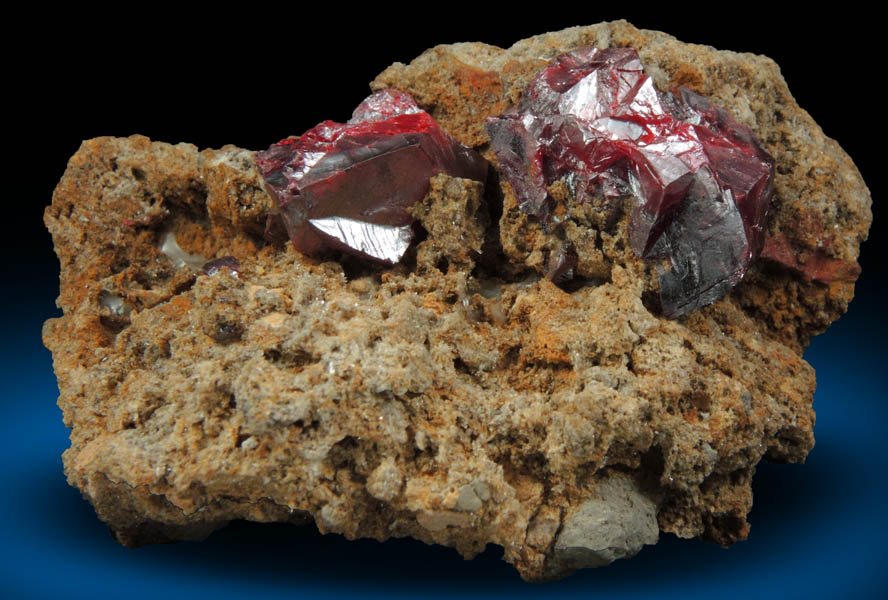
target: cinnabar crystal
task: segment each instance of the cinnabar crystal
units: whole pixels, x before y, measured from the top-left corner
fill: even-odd
[[[413,239],[413,219],[405,209],[427,195],[430,177],[441,173],[482,181],[486,178],[487,162],[474,151],[460,144],[442,130],[428,113],[419,108],[410,95],[396,90],[383,90],[368,97],[355,110],[352,118],[346,125],[326,120],[296,139],[286,139],[255,155],[257,165],[265,180],[266,188],[278,203],[279,214],[296,249],[309,255],[320,256],[332,251],[341,251],[385,264],[393,264],[401,259]]]
[[[763,247],[766,214],[773,189],[774,162],[750,130],[694,92],[681,88],[671,93],[658,90],[645,72],[636,51],[630,48],[599,49],[587,47],[559,56],[530,83],[517,106],[487,121],[488,132],[503,173],[524,212],[535,215],[547,226],[550,220],[547,187],[559,179],[565,181],[575,202],[586,202],[596,193],[611,197],[630,194],[634,199],[630,220],[630,245],[644,259],[668,259],[672,267],[659,276],[662,313],[674,318],[721,298],[739,282]]]

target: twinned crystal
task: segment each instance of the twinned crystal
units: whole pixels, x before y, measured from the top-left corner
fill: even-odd
[[[442,130],[427,112],[420,109],[409,94],[395,90],[383,90],[373,94],[361,103],[346,124],[324,121],[297,138],[286,139],[255,155],[257,165],[265,180],[266,188],[278,203],[279,214],[296,250],[318,257],[333,251],[341,251],[385,264],[394,264],[402,258],[413,239],[413,218],[406,209],[427,195],[430,177],[441,173],[482,181],[486,178],[487,163],[480,155],[460,144]]]
[[[719,299],[737,284],[763,248],[765,218],[773,191],[774,162],[749,128],[737,123],[727,112],[686,88],[668,92],[657,90],[634,49],[584,47],[559,56],[530,83],[517,106],[486,122],[492,145],[504,175],[524,212],[537,216],[546,227],[551,223],[551,203],[547,188],[558,180],[565,182],[575,202],[589,202],[595,192],[611,198],[630,195],[634,198],[630,219],[629,243],[636,254],[646,259],[668,259],[672,267],[659,275],[662,313],[673,318]]]

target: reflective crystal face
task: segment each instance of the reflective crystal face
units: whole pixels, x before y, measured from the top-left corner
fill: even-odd
[[[658,91],[644,71],[636,51],[630,48],[601,49],[584,47],[558,57],[531,82],[518,105],[500,116],[488,118],[487,128],[503,174],[513,189],[522,210],[549,224],[550,203],[547,186],[564,179],[576,202],[587,202],[592,192],[614,197],[630,193],[634,198],[630,222],[630,247],[644,259],[668,258],[672,267],[660,275],[660,296],[664,314],[674,318],[718,299],[738,283],[763,246],[765,219],[772,191],[774,163],[750,129],[736,122],[726,111],[709,103],[706,99],[682,87],[673,93]]]
[[[296,139],[286,139],[255,155],[257,165],[265,180],[267,190],[277,200],[280,216],[296,250],[316,257],[336,250],[392,265],[401,259],[413,239],[413,219],[405,209],[427,195],[430,177],[441,173],[482,181],[486,178],[487,163],[480,155],[460,144],[440,129],[430,115],[418,107],[410,95],[396,90],[383,90],[368,97],[356,109],[346,125],[326,120]]]

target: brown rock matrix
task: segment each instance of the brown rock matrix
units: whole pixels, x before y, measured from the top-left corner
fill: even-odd
[[[229,146],[214,151],[161,143],[141,137],[89,139],[72,158],[44,216],[61,263],[60,318],[46,321],[43,339],[52,352],[71,446],[63,455],[66,475],[125,546],[204,537],[231,520],[315,522],[320,531],[380,539],[403,536],[454,547],[468,559],[494,542],[526,580],[548,579],[634,554],[664,531],[729,545],[748,536],[752,476],[759,461],[802,462],[813,445],[815,372],[800,356],[808,341],[842,314],[853,295],[858,251],[872,221],[870,195],[852,161],[793,101],[775,63],[765,57],[714,50],[616,21],[537,36],[504,49],[477,43],[433,47],[408,65],[394,63],[370,86],[410,92],[447,132],[494,162],[483,120],[515,103],[528,82],[550,59],[577,46],[633,46],[660,89],[683,85],[711,99],[755,132],[778,164],[765,253],[729,296],[675,321],[659,315],[656,267],[637,258],[627,244],[628,210],[600,212],[587,205],[557,204],[565,223],[561,237],[518,210],[510,187],[494,177],[486,184],[437,175],[425,200],[411,209],[427,234],[403,262],[388,269],[350,259],[322,262],[261,238],[271,203],[249,151]],[[578,253],[577,277],[563,289],[544,278],[550,256],[569,240]],[[209,275],[199,269],[205,261],[226,256],[235,257],[240,272],[222,268]]]

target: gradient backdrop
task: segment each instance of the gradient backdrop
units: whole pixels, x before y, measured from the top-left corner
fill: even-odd
[[[328,14],[327,21],[314,21],[304,12],[226,14],[220,9],[198,22],[159,9],[99,27],[86,13],[41,15],[41,29],[25,30],[32,42],[8,55],[15,109],[6,120],[29,126],[5,172],[14,183],[6,196],[7,230],[4,234],[0,400],[2,406],[0,524],[0,598],[278,598],[409,597],[698,598],[865,598],[888,597],[884,541],[888,526],[884,505],[888,459],[882,434],[888,422],[884,306],[884,212],[880,206],[885,111],[873,89],[883,77],[872,70],[877,37],[872,14],[856,13],[845,3],[841,14],[775,16],[766,6],[714,5],[697,14],[687,4],[673,10],[558,10],[548,14],[450,12],[439,18],[387,5],[366,16]],[[818,374],[816,445],[805,465],[759,465],[749,539],[729,549],[665,534],[635,558],[548,584],[524,584],[494,546],[472,562],[463,561],[454,551],[409,540],[348,542],[336,535],[320,536],[315,528],[233,523],[204,542],[128,550],[115,543],[88,503],[64,479],[60,455],[69,443],[59,409],[50,356],[39,339],[42,321],[56,315],[58,265],[40,216],[79,141],[99,135],[145,134],[154,139],[215,148],[227,143],[258,149],[327,118],[342,121],[367,93],[366,83],[391,62],[409,60],[433,44],[477,40],[504,46],[532,34],[624,16],[640,27],[664,30],[683,40],[768,55],[777,60],[797,100],[855,160],[874,194],[876,223],[862,254],[863,273],[849,314],[812,343],[805,356]]]

